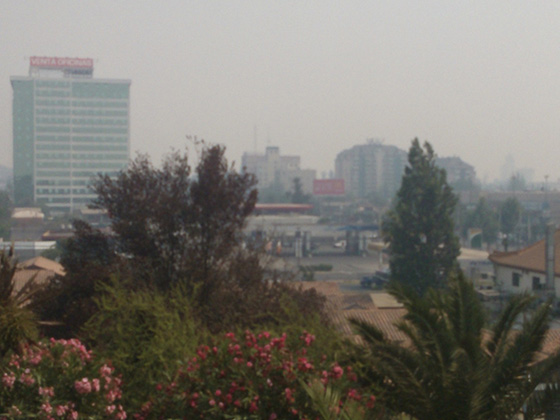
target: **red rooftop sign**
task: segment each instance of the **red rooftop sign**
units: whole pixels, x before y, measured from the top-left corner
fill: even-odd
[[[345,195],[345,190],[344,179],[323,179],[317,180],[317,179],[313,181],[313,195]]]
[[[93,68],[93,59],[89,58],[79,58],[57,57],[30,57],[30,66],[34,67],[49,68]]]

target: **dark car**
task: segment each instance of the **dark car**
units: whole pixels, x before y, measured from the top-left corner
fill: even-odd
[[[371,288],[375,286],[376,288],[380,288],[384,285],[389,281],[390,273],[389,268],[382,270],[377,271],[371,276],[365,276],[361,279],[360,283],[363,288]]]

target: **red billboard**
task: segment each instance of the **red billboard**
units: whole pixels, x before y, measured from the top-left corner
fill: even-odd
[[[317,179],[313,181],[313,195],[345,195],[345,190],[344,179],[323,179],[317,180]]]
[[[53,68],[93,68],[93,59],[89,58],[79,58],[57,57],[30,57],[30,67]]]

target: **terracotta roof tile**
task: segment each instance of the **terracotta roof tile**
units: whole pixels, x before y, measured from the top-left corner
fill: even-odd
[[[18,266],[23,269],[48,270],[60,275],[64,275],[65,274],[63,266],[57,262],[40,256],[21,262]]]
[[[530,246],[523,249],[511,252],[494,252],[489,257],[490,261],[496,264],[515,268],[538,272],[545,273],[545,240],[542,240]],[[555,246],[555,274],[560,276],[560,246]],[[557,230],[554,235],[555,244],[560,244],[560,230]]]
[[[406,312],[405,308],[376,308],[369,294],[356,292],[341,292],[339,282],[307,282],[302,284],[304,289],[314,288],[320,293],[326,296],[329,315],[335,328],[347,337],[358,343],[362,342],[361,338],[353,332],[349,319],[353,318],[370,324],[378,328],[389,339],[407,346],[411,344],[406,335],[397,328],[395,324],[402,319]],[[550,329],[547,333],[542,350],[538,353],[537,360],[541,360],[560,350],[560,329]],[[489,330],[484,330],[483,335],[483,340],[489,338]]]
[[[357,292],[344,292],[340,290],[340,284],[337,282],[307,282],[302,284],[304,289],[309,289],[314,288],[319,293],[323,294],[327,299],[327,309],[329,312],[329,316],[334,325],[341,333],[355,341],[360,341],[358,336],[353,331],[349,320],[353,318],[369,323],[375,326],[383,332],[388,339],[400,342],[406,345],[406,336],[396,328],[395,323],[402,318],[405,312],[403,308],[377,308],[374,303],[369,293]]]

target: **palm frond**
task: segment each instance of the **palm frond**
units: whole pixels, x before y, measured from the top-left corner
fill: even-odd
[[[535,298],[525,293],[513,296],[509,301],[504,309],[501,313],[498,321],[492,329],[491,337],[485,345],[488,352],[492,354],[499,353],[504,346],[507,346],[508,334],[512,329],[519,316],[528,309],[529,305],[533,302]]]
[[[546,304],[540,306],[530,319],[526,321],[520,331],[509,331],[503,330],[503,337],[497,351],[489,359],[485,370],[481,370],[477,400],[477,408],[482,416],[498,412],[504,415],[512,415],[516,413],[539,384],[531,375],[531,366],[537,362],[538,353],[542,347],[548,327],[550,305]],[[519,302],[522,307],[527,304],[520,300]],[[502,344],[507,340],[508,345]]]

